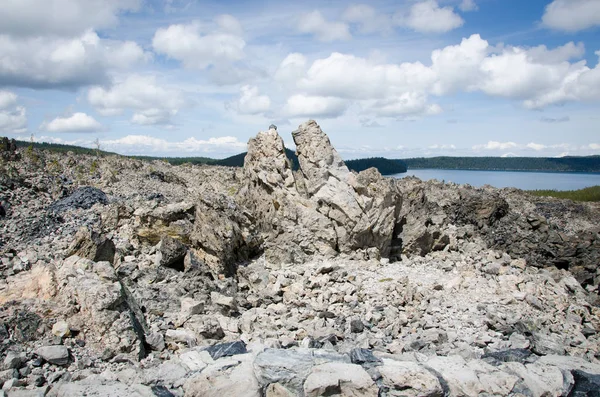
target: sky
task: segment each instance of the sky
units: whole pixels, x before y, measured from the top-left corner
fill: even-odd
[[[317,121],[344,159],[378,156],[397,158],[441,156],[576,156],[600,154],[600,0],[377,0],[366,2],[308,0],[301,2],[220,0],[0,0],[0,134],[19,139],[92,146],[97,139],[103,149],[120,153],[160,156],[202,156],[221,158],[245,151],[248,140],[274,123],[289,148],[295,149],[290,133],[309,118]]]

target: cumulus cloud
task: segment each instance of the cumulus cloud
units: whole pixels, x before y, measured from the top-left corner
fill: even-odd
[[[394,19],[397,24],[414,30],[418,32],[427,33],[444,33],[457,28],[463,25],[464,21],[459,15],[455,13],[453,7],[440,7],[436,0],[425,0],[412,5],[408,12],[397,14]]]
[[[347,40],[351,38],[349,27],[346,23],[341,22],[327,21],[319,11],[315,10],[315,11],[301,15],[297,23],[297,28],[300,33],[311,34],[315,36],[319,40],[325,42],[329,42],[341,40]]]
[[[113,150],[122,153],[135,153],[139,154],[150,153],[201,153],[237,153],[246,149],[246,144],[231,136],[219,137],[213,137],[206,140],[197,139],[193,137],[177,142],[168,141],[164,139],[143,135],[128,135],[118,139],[100,141],[102,147],[108,150]]]
[[[570,43],[550,49],[545,46],[529,47],[502,46],[498,47],[490,46],[488,42],[476,34],[462,40],[460,44],[448,46],[432,52],[430,66],[419,62],[393,64],[336,52],[325,58],[317,59],[307,68],[305,58],[298,54],[290,54],[280,66],[278,72],[294,95],[344,100],[358,105],[367,116],[407,118],[439,114],[443,109],[431,98],[460,92],[481,92],[490,96],[509,98],[520,101],[525,108],[538,109],[570,101],[592,101],[600,99],[600,65],[592,69],[587,66],[585,60],[578,60],[584,55],[585,49],[582,43]]]
[[[91,88],[88,92],[87,98],[91,105],[95,107],[97,111],[106,116],[122,114],[126,111],[134,111],[131,122],[143,125],[172,125],[171,119],[187,102],[180,90],[173,88],[161,86],[156,80],[156,76],[131,75],[124,80],[116,83],[108,88],[97,86]]]
[[[478,10],[478,7],[474,0],[462,0],[462,1],[459,6],[460,10],[464,12],[467,12],[474,11]]]
[[[575,32],[597,26],[600,26],[600,2],[596,0],[555,0],[545,7],[545,11],[542,17],[542,23],[547,27],[558,30],[569,32]]]
[[[254,86],[246,85],[240,88],[240,94],[236,101],[229,104],[229,107],[234,109],[241,114],[253,114],[251,115],[261,114],[269,110],[271,105],[271,101],[268,95],[260,95],[258,87]]]
[[[7,34],[15,36],[43,36],[47,35],[64,36],[77,36],[89,29],[105,28],[115,26],[118,22],[118,15],[124,11],[136,11],[140,5],[140,0],[105,0],[101,1],[95,0],[3,0],[0,4],[0,34]]]
[[[27,131],[27,124],[26,109],[22,106],[17,106],[17,95],[10,91],[0,90],[0,133],[23,133]]]
[[[306,117],[313,118],[320,117],[325,118],[329,117],[334,118],[343,114],[349,105],[347,101],[339,98],[322,96],[309,96],[300,94],[298,95],[294,95],[288,98],[286,103],[283,108],[283,114],[287,117]]]
[[[72,89],[82,86],[108,82],[109,70],[126,69],[146,59],[148,55],[134,42],[124,42],[100,39],[94,31],[88,31],[82,35],[74,38],[58,38],[50,36],[38,37],[15,37],[0,34],[0,51],[3,55],[0,59],[0,85],[9,86],[17,86],[33,88],[63,88]]]
[[[165,28],[159,28],[153,37],[152,44],[155,51],[183,63],[186,68],[204,69],[212,65],[219,65],[237,61],[245,57],[244,49],[246,43],[242,36],[241,24],[233,16],[223,15],[216,18],[213,24],[201,24],[197,22],[189,24],[175,24]]]
[[[92,117],[84,113],[78,112],[66,117],[58,117],[47,123],[43,123],[40,127],[40,129],[50,132],[81,133],[87,133],[100,131],[102,129],[102,125]]]

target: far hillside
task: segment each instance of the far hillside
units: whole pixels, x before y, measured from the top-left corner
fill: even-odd
[[[600,172],[600,156],[573,157],[548,158],[538,157],[510,157],[506,158],[498,157],[444,157],[422,158],[412,158],[403,160],[410,169],[444,169],[467,170],[488,170],[511,171],[538,171],[561,172]]]
[[[373,167],[377,168],[382,175],[390,175],[407,172],[407,168],[402,160],[392,160],[380,157],[370,158],[351,160],[344,161],[349,169],[358,172]],[[243,166],[246,153],[242,153],[222,160],[216,160],[210,163],[212,164],[226,166],[241,167]],[[286,148],[286,156],[291,160],[293,169],[297,170],[299,166],[298,159],[294,151]]]

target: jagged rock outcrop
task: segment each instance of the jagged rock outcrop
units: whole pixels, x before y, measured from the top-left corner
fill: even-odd
[[[286,156],[283,141],[275,129],[260,133],[249,142],[244,168],[246,183],[242,196],[243,202],[255,215],[259,229],[265,233],[265,252],[268,259],[274,262],[298,262],[311,255],[334,256],[339,253],[354,255],[390,256],[392,246],[392,240],[402,202],[400,195],[393,182],[384,178],[373,168],[357,174],[350,172],[339,155],[332,146],[328,138],[313,120],[300,125],[292,134],[297,147],[300,170],[295,174]]]

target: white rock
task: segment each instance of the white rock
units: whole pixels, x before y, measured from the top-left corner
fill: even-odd
[[[418,364],[413,362],[401,362],[385,359],[383,366],[377,367],[382,377],[383,384],[389,387],[391,391],[396,390],[401,392],[401,395],[409,397],[415,396],[424,397],[442,396],[443,390],[436,376]]]
[[[378,396],[378,388],[369,375],[361,366],[355,364],[339,363],[327,363],[313,367],[312,371],[304,383],[304,392],[307,397],[312,397],[332,395],[336,393],[345,396],[365,396],[374,397]]]

